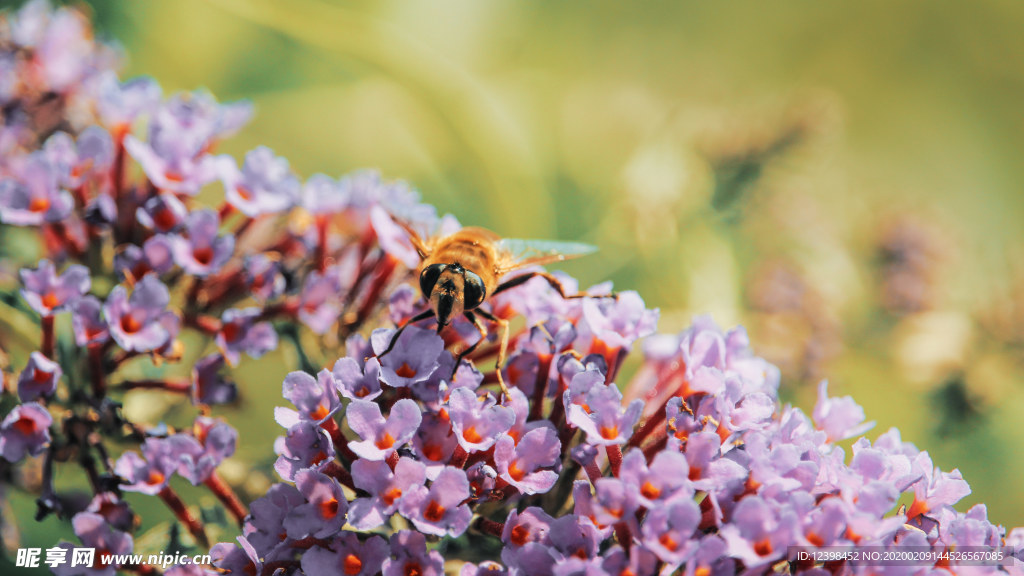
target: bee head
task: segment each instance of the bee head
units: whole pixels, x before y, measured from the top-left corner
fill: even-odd
[[[464,268],[457,263],[449,264],[437,264],[428,265],[422,271],[420,277],[421,292],[429,301],[438,323],[439,332],[456,317],[479,306],[484,300],[485,290],[482,280],[477,274]]]

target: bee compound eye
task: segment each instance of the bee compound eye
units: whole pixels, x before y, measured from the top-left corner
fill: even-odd
[[[474,272],[467,270],[464,273],[464,308],[468,311],[479,306],[483,301],[486,295],[485,287],[481,278]]]
[[[420,286],[423,296],[428,299],[441,273],[445,268],[446,264],[433,264],[426,267],[421,271],[420,278]]]

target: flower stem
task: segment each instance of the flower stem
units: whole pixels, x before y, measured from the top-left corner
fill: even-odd
[[[618,478],[622,462],[622,452],[620,447],[616,444],[610,444],[605,447],[611,468],[612,474]]]
[[[42,317],[41,325],[42,331],[41,353],[48,358],[54,360],[55,340],[55,336],[54,317],[51,315]]]
[[[492,535],[498,538],[501,538],[503,533],[505,524],[503,523],[494,521],[480,515],[475,522],[475,528],[479,531],[483,533]]]
[[[186,527],[190,533],[201,546],[208,549],[210,545],[203,524],[191,514],[184,503],[176,493],[170,486],[166,486],[158,494],[175,515]]]
[[[244,525],[244,521],[248,513],[247,509],[230,486],[214,472],[206,479],[205,484],[224,505],[227,510],[235,517],[240,527]]]
[[[88,353],[90,376],[93,395],[96,399],[101,399],[105,397],[106,393],[106,376],[103,364],[103,348],[102,344],[90,344],[88,347]]]

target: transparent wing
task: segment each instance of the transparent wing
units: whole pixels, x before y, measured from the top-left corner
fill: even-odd
[[[580,257],[596,252],[598,248],[593,245],[585,243],[527,239],[503,238],[498,243],[500,250],[505,253],[510,269],[533,265],[540,265]]]

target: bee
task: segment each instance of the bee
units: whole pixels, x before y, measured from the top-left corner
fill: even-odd
[[[437,322],[438,335],[460,314],[470,321],[480,333],[481,338],[458,354],[455,366],[487,338],[488,330],[481,318],[497,324],[501,333],[496,369],[498,382],[505,397],[510,397],[501,373],[507,352],[509,337],[509,322],[479,307],[489,298],[504,291],[521,285],[535,277],[543,277],[564,299],[585,298],[587,293],[568,293],[558,278],[544,271],[533,270],[502,280],[507,275],[523,268],[558,262],[596,252],[596,247],[581,243],[534,240],[504,239],[486,228],[468,227],[451,234],[424,240],[408,223],[395,220],[407,233],[421,260],[418,272],[420,289],[430,308],[407,320],[399,326],[381,357],[391,351],[402,332],[409,324],[433,317]]]

